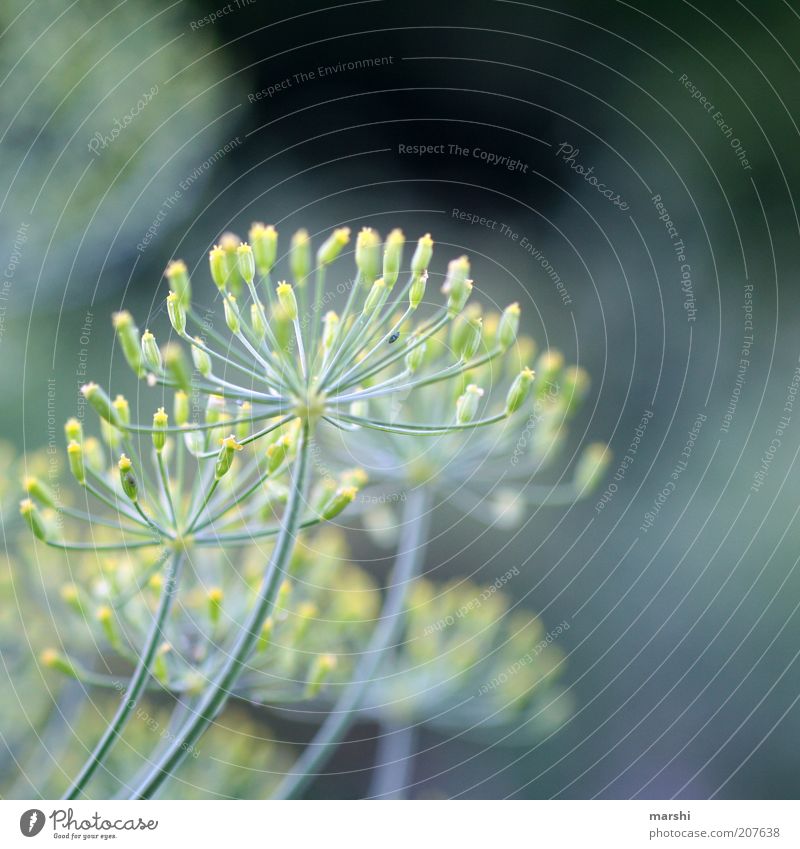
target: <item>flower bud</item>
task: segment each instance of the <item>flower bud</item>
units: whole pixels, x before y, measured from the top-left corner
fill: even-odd
[[[26,477],[23,482],[23,488],[29,496],[47,507],[56,508],[56,496],[53,490],[49,486],[39,479],[35,477]]]
[[[256,653],[259,654],[264,652],[269,644],[272,634],[274,623],[272,617],[268,617],[263,624],[259,636],[256,649]]]
[[[312,665],[304,694],[306,698],[313,698],[319,693],[323,685],[337,665],[336,657],[331,654],[318,655]]]
[[[246,438],[250,432],[252,424],[252,420],[248,418],[252,415],[252,406],[250,402],[244,401],[239,408],[239,413],[236,418],[244,419],[244,421],[239,422],[236,427],[236,438],[240,441]]]
[[[112,406],[117,415],[118,420],[123,424],[126,425],[130,423],[130,410],[128,401],[123,395],[118,394],[112,403]]]
[[[350,242],[350,227],[342,227],[335,230],[322,245],[317,252],[317,261],[320,266],[332,263],[339,255],[344,247]]]
[[[243,450],[243,446],[238,443],[234,435],[231,435],[223,439],[216,463],[215,470],[215,476],[218,481],[230,470],[236,452]]]
[[[284,281],[276,287],[276,291],[280,305],[281,305],[288,319],[292,321],[296,321],[298,314],[298,308],[296,299],[292,285]]]
[[[391,290],[397,281],[402,261],[402,257],[405,238],[402,230],[398,229],[392,230],[387,238],[384,248],[383,265],[383,276],[387,289]]]
[[[116,413],[107,394],[96,383],[90,382],[81,387],[81,393],[101,418],[117,426],[120,424]]]
[[[83,458],[83,448],[79,442],[73,440],[68,444],[67,449],[68,458],[70,469],[77,482],[81,484],[85,483],[85,470]]]
[[[172,325],[178,335],[183,336],[186,330],[186,311],[179,295],[172,290],[167,297],[167,309],[169,318]]]
[[[311,244],[308,232],[304,229],[300,229],[294,234],[291,241],[289,255],[289,265],[296,284],[302,287],[311,271],[312,264],[311,249]]]
[[[153,443],[155,450],[160,453],[163,449],[166,442],[166,430],[168,423],[168,415],[163,407],[160,407],[153,416],[153,427],[154,431],[152,435]]]
[[[470,264],[467,255],[463,255],[450,261],[443,285],[441,290],[443,294],[449,295],[462,289],[470,274]]]
[[[331,520],[337,516],[354,500],[358,490],[355,486],[338,487],[331,497],[323,507],[321,513],[321,517],[325,520]]]
[[[147,368],[152,372],[159,373],[162,368],[162,360],[160,352],[154,336],[149,330],[145,330],[141,338],[141,346],[143,361]]]
[[[253,251],[250,245],[243,243],[237,247],[238,270],[245,282],[249,284],[253,282],[255,275],[255,260]]]
[[[190,280],[187,267],[182,260],[177,260],[170,263],[165,272],[165,276],[168,281],[170,289],[176,293],[183,308],[188,307],[191,299],[191,289]]]
[[[120,478],[120,482],[124,493],[131,501],[136,502],[138,499],[138,487],[136,479],[132,471],[132,461],[123,453],[118,462],[118,466]]]
[[[226,288],[227,276],[227,268],[225,252],[221,247],[216,246],[209,252],[209,261],[211,276],[213,281],[221,292]]]
[[[419,239],[411,261],[411,272],[414,277],[422,276],[429,266],[432,256],[434,242],[429,233]]]
[[[239,237],[233,233],[227,232],[220,237],[219,247],[223,250],[224,256],[225,278],[227,289],[237,296],[241,293],[243,278],[239,268],[238,249],[241,244]]]
[[[379,233],[365,226],[359,233],[356,241],[355,256],[356,265],[361,274],[363,281],[367,286],[371,286],[380,273],[381,265],[381,245]]]
[[[602,479],[612,459],[611,449],[603,443],[592,443],[585,448],[581,455],[575,468],[574,481],[577,490],[586,494],[595,488]]]
[[[520,308],[518,303],[514,302],[505,308],[502,314],[499,325],[497,335],[497,340],[499,347],[503,350],[507,350],[516,340],[519,325],[520,315]]]
[[[273,307],[271,317],[271,325],[278,348],[283,351],[287,351],[292,339],[292,322],[288,313],[280,302]]]
[[[471,280],[466,280],[463,284],[452,290],[449,295],[447,305],[449,317],[453,317],[459,313],[464,307],[473,289],[473,284]]]
[[[560,352],[554,349],[549,349],[541,354],[536,365],[537,378],[536,383],[536,397],[541,398],[558,393],[560,389],[559,382],[564,363],[564,357]]]
[[[189,401],[188,394],[182,390],[176,390],[173,401],[173,413],[176,426],[182,426],[188,422],[190,413]]]
[[[70,677],[77,679],[79,677],[77,671],[71,662],[64,656],[54,649],[50,648],[43,650],[39,659],[41,664],[47,668],[55,670]]]
[[[99,475],[105,473],[106,458],[106,454],[101,444],[97,438],[89,436],[82,444],[83,457],[87,466]]]
[[[73,417],[73,418],[68,419],[64,426],[65,436],[67,442],[74,441],[81,442],[83,437],[83,431],[82,426],[79,420]]]
[[[221,588],[217,587],[213,587],[208,590],[207,598],[208,602],[209,619],[212,625],[217,625],[220,616],[224,594]]]
[[[472,315],[461,315],[453,324],[451,335],[451,342],[454,354],[460,361],[466,361],[472,358],[480,346],[482,331],[482,319],[478,311],[473,311]]]
[[[483,390],[474,384],[470,384],[466,388],[465,392],[459,397],[456,403],[456,416],[458,424],[465,424],[471,422],[477,413],[479,401],[483,395]]]
[[[163,350],[163,359],[168,373],[177,386],[187,392],[190,387],[191,378],[183,347],[175,343],[168,343]]]
[[[217,424],[222,420],[226,410],[226,403],[224,397],[217,395],[209,395],[206,406],[205,421],[208,424]]]
[[[251,326],[256,337],[261,340],[265,337],[266,333],[265,317],[263,305],[258,301],[250,304],[250,312]]]
[[[573,415],[580,406],[586,395],[590,386],[590,379],[587,371],[580,367],[574,366],[564,370],[562,377],[562,396],[565,406],[565,412],[567,416]]]
[[[238,334],[240,330],[240,315],[235,296],[229,293],[224,299],[224,312],[227,326],[233,334]]]
[[[36,538],[43,541],[47,538],[47,528],[39,510],[31,499],[27,498],[20,502],[20,513],[27,523]]]
[[[323,325],[322,346],[325,351],[330,350],[335,340],[340,320],[338,314],[334,311],[329,311],[325,314]]]
[[[192,357],[194,365],[197,370],[202,376],[207,377],[211,374],[212,366],[210,357],[207,352],[198,346],[203,345],[202,340],[196,336],[194,340],[196,345],[192,346]]]
[[[264,224],[256,222],[250,227],[249,238],[252,248],[256,267],[260,276],[267,276],[274,265],[277,253],[277,240],[278,234],[272,225],[265,226]]]
[[[411,309],[417,309],[424,298],[428,276],[426,270],[420,274],[414,276],[409,292],[409,302]]]
[[[529,394],[534,377],[534,372],[526,366],[517,376],[513,382],[507,394],[506,401],[506,413],[510,414],[519,409],[526,400]]]
[[[144,370],[142,366],[139,333],[131,315],[128,311],[120,311],[113,314],[112,321],[123,355],[131,368],[138,377],[143,376]]]
[[[113,617],[113,612],[109,606],[105,605],[98,608],[95,615],[102,628],[110,644],[113,645],[118,645],[118,636]]]
[[[407,370],[413,374],[418,370],[424,361],[427,348],[427,343],[423,342],[410,350],[405,357],[405,365]]]
[[[383,295],[386,290],[386,284],[382,278],[378,278],[374,282],[365,300],[363,311],[363,315],[367,317],[371,316],[378,306]]]
[[[274,473],[283,463],[289,455],[293,446],[293,442],[290,436],[285,434],[280,437],[274,442],[268,446],[266,453],[268,461],[268,470],[270,474]]]

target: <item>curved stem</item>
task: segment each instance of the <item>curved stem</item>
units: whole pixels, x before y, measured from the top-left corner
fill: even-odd
[[[401,630],[405,603],[409,588],[418,574],[423,561],[427,540],[427,525],[428,499],[423,489],[410,493],[403,516],[403,525],[408,529],[397,555],[391,578],[390,588],[387,593],[378,623],[374,630],[369,643],[356,668],[352,681],[348,684],[312,740],[295,763],[292,772],[286,775],[276,791],[274,798],[283,799],[296,798],[318,774],[316,770],[323,764],[345,735],[367,689],[372,682],[375,671],[386,652],[396,641]]]
[[[378,740],[372,779],[369,787],[368,799],[404,799],[406,788],[411,784],[411,768],[415,752],[416,738],[416,730],[413,725],[388,723],[384,722],[381,726],[381,735]]]
[[[224,706],[236,681],[242,673],[258,642],[264,622],[270,614],[295,546],[308,483],[309,423],[305,421],[298,443],[293,482],[282,526],[263,578],[255,604],[225,662],[201,697],[191,717],[176,734],[161,757],[130,796],[135,799],[151,798],[187,755]]]
[[[183,558],[181,553],[175,553],[171,559],[166,580],[162,589],[156,614],[147,637],[138,662],[123,698],[112,720],[81,770],[62,798],[70,800],[78,798],[91,778],[121,734],[148,680],[151,667],[159,644],[163,637],[164,627],[173,603]]]

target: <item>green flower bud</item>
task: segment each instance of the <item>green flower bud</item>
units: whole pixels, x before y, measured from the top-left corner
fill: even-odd
[[[259,635],[256,651],[257,654],[263,653],[269,644],[272,634],[274,623],[272,617],[268,617],[264,622]]]
[[[132,461],[123,453],[118,462],[120,481],[123,491],[132,502],[138,501],[138,487],[136,479],[132,471]]]
[[[82,444],[83,457],[87,466],[92,470],[99,475],[105,473],[106,458],[106,454],[99,440],[94,437],[87,437]]]
[[[318,655],[310,671],[305,691],[305,698],[313,698],[319,693],[323,685],[337,665],[336,656],[329,654]]]
[[[428,233],[419,239],[411,261],[411,272],[414,277],[422,276],[429,266],[432,257],[434,241]]]
[[[51,648],[43,650],[40,656],[40,661],[43,667],[55,670],[63,674],[76,679],[79,677],[78,672],[70,661],[56,650]]]
[[[536,365],[537,378],[535,392],[537,398],[542,398],[548,395],[552,395],[560,390],[559,381],[564,364],[564,357],[560,352],[554,349],[549,349],[541,354]]]
[[[224,299],[224,311],[227,326],[233,334],[238,334],[240,330],[240,315],[235,296],[229,293]]]
[[[344,247],[350,242],[350,227],[343,227],[335,230],[322,245],[317,252],[317,261],[319,265],[326,265],[332,263],[339,255]]]
[[[250,311],[251,325],[255,335],[260,340],[264,338],[266,334],[266,329],[264,309],[262,304],[258,301],[250,304]]]
[[[278,234],[272,225],[267,226],[257,222],[251,226],[249,233],[249,240],[252,247],[256,267],[260,276],[267,276],[274,265],[277,253],[277,242]]]
[[[91,382],[81,387],[81,393],[101,418],[117,426],[120,424],[116,413],[107,394],[95,383]]]
[[[154,336],[149,330],[145,330],[141,338],[141,347],[143,360],[145,365],[151,372],[160,373],[162,369],[162,360],[160,352]]]
[[[514,302],[505,308],[500,319],[497,335],[497,340],[498,344],[502,350],[506,350],[513,345],[516,340],[520,318],[520,308],[518,303]]]
[[[511,386],[507,394],[506,401],[506,413],[510,414],[519,409],[528,397],[534,377],[534,372],[526,366],[517,376]]]
[[[230,435],[222,440],[221,447],[217,459],[215,469],[215,476],[218,481],[230,470],[236,452],[243,450],[243,446],[238,443],[234,435]]]
[[[183,347],[175,343],[168,343],[163,350],[163,358],[167,371],[174,382],[184,391],[188,391],[190,387],[191,378]]]
[[[470,264],[467,255],[462,256],[452,260],[448,263],[448,268],[442,288],[442,293],[449,295],[460,292],[469,277],[470,271]]]
[[[225,232],[220,238],[219,247],[223,250],[224,254],[225,279],[227,288],[234,294],[238,296],[241,291],[244,278],[241,273],[239,267],[238,249],[241,244],[241,241],[238,236],[229,232]]]
[[[246,438],[250,432],[252,423],[252,421],[247,421],[248,417],[252,415],[252,405],[246,401],[240,405],[238,414],[236,418],[246,419],[242,421],[236,426],[236,438],[240,441]]]
[[[205,421],[208,424],[215,424],[221,421],[226,410],[226,405],[224,397],[217,395],[209,395],[206,406]]]
[[[340,514],[355,498],[358,490],[355,486],[338,487],[322,509],[321,515],[324,520],[331,520]]]
[[[213,281],[221,292],[226,288],[227,278],[227,266],[225,252],[221,247],[216,246],[209,252],[209,261],[211,276]]]
[[[298,308],[296,299],[292,285],[284,281],[276,287],[276,293],[280,304],[285,312],[288,319],[292,321],[296,320],[298,315]]]
[[[296,284],[302,287],[311,271],[312,265],[311,244],[308,232],[304,229],[300,229],[294,234],[291,241],[289,255],[289,265]]]
[[[38,478],[30,476],[23,479],[23,488],[28,495],[42,504],[47,507],[56,508],[56,496],[53,490],[46,484]]]
[[[380,273],[381,265],[381,243],[379,233],[365,226],[359,233],[356,241],[355,260],[364,282],[367,286],[371,286]]]
[[[112,322],[124,356],[128,364],[137,376],[142,377],[144,372],[141,360],[141,354],[138,328],[136,326],[131,315],[127,310],[113,313]]]
[[[401,229],[395,229],[390,232],[385,243],[383,261],[383,278],[386,284],[387,289],[391,290],[395,284],[398,278],[402,260],[403,249],[405,241],[405,237]]]
[[[119,641],[112,610],[109,606],[103,605],[96,610],[96,619],[100,624],[109,642],[113,646],[118,645]]]
[[[579,459],[575,469],[574,480],[575,488],[581,493],[586,494],[594,489],[603,478],[613,457],[610,448],[602,443],[592,443],[585,448]]]
[[[428,274],[424,271],[420,274],[414,276],[409,292],[409,302],[411,309],[417,309],[424,298]]]
[[[179,295],[172,290],[167,297],[167,309],[169,318],[173,328],[181,336],[185,334],[187,321],[185,307]]]
[[[130,424],[130,410],[128,401],[123,395],[118,394],[112,403],[112,406],[117,415],[118,421],[125,425]]]
[[[83,434],[82,426],[79,420],[75,418],[69,418],[64,426],[65,436],[67,442],[73,441],[82,442]]]
[[[237,248],[238,266],[239,272],[248,285],[254,280],[256,270],[254,253],[250,245],[243,243]]]
[[[274,337],[279,349],[287,351],[292,339],[292,323],[288,311],[279,303],[273,307],[271,319],[271,323]],[[292,292],[291,297],[295,297]]]
[[[197,370],[202,376],[207,377],[212,373],[212,367],[211,360],[209,354],[199,346],[204,344],[199,337],[194,337],[195,344],[192,348],[192,356],[194,365]]]
[[[20,513],[27,523],[36,538],[43,541],[47,538],[47,527],[37,507],[31,499],[27,498],[20,502]]]
[[[565,412],[567,416],[573,415],[579,408],[589,390],[590,384],[590,379],[587,371],[580,367],[574,366],[564,370],[562,377],[562,396],[565,406]]]
[[[216,626],[219,621],[224,595],[223,590],[218,587],[213,587],[208,590],[207,598],[208,602],[209,619],[212,625]]]
[[[119,430],[105,420],[101,420],[100,423],[102,440],[111,448],[115,449],[121,444],[121,434]]]
[[[160,453],[163,449],[166,443],[166,430],[168,423],[168,415],[163,407],[160,407],[153,416],[153,427],[154,431],[152,435],[153,443],[155,450]]]
[[[189,398],[187,393],[182,390],[176,390],[173,401],[173,413],[176,426],[183,426],[188,422],[190,413]]]
[[[465,392],[459,397],[456,403],[456,416],[458,424],[465,424],[470,422],[474,419],[478,409],[479,402],[484,393],[483,390],[474,384],[470,384],[466,388]]]
[[[451,334],[451,343],[454,354],[460,361],[466,361],[472,358],[480,346],[482,334],[482,320],[479,309],[475,309],[468,315],[459,316],[453,323]]]
[[[170,289],[176,293],[180,301],[182,307],[185,309],[189,306],[191,298],[191,289],[190,280],[187,267],[182,260],[177,260],[170,263],[165,272],[165,276],[168,281]]]
[[[453,317],[459,313],[465,307],[473,288],[473,284],[471,280],[467,280],[451,291],[447,301],[448,316]]]
[[[363,315],[367,317],[371,316],[379,304],[383,295],[386,290],[386,284],[382,278],[378,278],[374,282],[365,300],[363,311]]]
[[[266,453],[268,461],[268,470],[270,474],[274,473],[284,462],[291,452],[293,445],[293,441],[288,434],[284,434],[268,446]]]
[[[428,343],[424,342],[411,349],[405,356],[405,365],[407,370],[413,374],[418,370],[424,361]]]

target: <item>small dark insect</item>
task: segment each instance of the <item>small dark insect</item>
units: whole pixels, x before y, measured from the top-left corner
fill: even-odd
[[[392,334],[391,335],[388,340],[388,344],[391,344],[395,342],[399,339],[400,333],[396,332]]]

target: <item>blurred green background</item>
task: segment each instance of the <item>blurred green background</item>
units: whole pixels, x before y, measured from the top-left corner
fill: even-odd
[[[140,326],[165,327],[163,268],[178,256],[204,281],[206,251],[225,229],[244,234],[253,219],[317,234],[343,224],[434,234],[440,260],[467,251],[484,301],[520,300],[527,332],[588,368],[594,378],[590,401],[575,424],[564,463],[589,440],[610,441],[616,459],[597,497],[572,508],[534,510],[518,532],[459,526],[460,557],[446,569],[486,582],[522,563],[512,594],[550,623],[571,622],[559,644],[569,657],[566,681],[576,709],[570,721],[540,744],[496,747],[425,731],[419,740],[410,796],[795,798],[800,790],[796,741],[800,728],[797,456],[800,449],[797,186],[800,16],[788,2],[562,2],[553,8],[521,2],[293,4],[130,1],[118,4],[10,0],[0,8],[0,78],[2,86],[0,281],[0,430],[19,451],[43,447],[76,407],[78,388],[88,377],[135,397],[139,391],[113,351],[109,314],[122,306],[136,313]],[[355,796],[362,793],[374,748],[369,741],[344,747],[314,794]],[[443,502],[429,566],[442,562],[454,543],[446,532],[456,513]],[[306,731],[283,717],[276,725],[281,740],[300,739]],[[2,507],[6,545],[12,542],[14,503]],[[521,163],[513,170],[480,157],[483,151]],[[438,146],[424,156],[404,151],[414,145]],[[372,557],[369,541],[356,538],[356,552]],[[459,211],[497,224],[468,224]],[[594,176],[619,202],[602,195]]]

